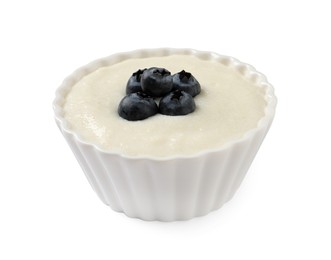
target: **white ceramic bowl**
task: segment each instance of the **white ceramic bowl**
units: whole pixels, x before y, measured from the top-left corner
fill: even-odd
[[[56,97],[53,103],[56,122],[75,155],[92,187],[102,201],[116,211],[124,213],[128,216],[148,220],[170,221],[190,219],[194,217],[205,215],[214,210],[218,209],[225,203],[231,199],[241,183],[271,125],[274,115],[277,101],[273,89],[264,76],[252,67],[233,58],[210,52],[205,52],[189,49],[176,49],[164,48],[162,49],[147,49],[115,54],[95,61],[78,69],[63,82],[56,92]],[[265,115],[258,123],[257,127],[247,132],[239,139],[230,142],[217,149],[204,151],[192,156],[180,156],[163,158],[141,157],[128,157],[100,149],[97,145],[82,140],[77,133],[71,130],[70,126],[64,117],[62,108],[67,94],[75,83],[83,77],[99,68],[111,65],[130,58],[140,58],[158,56],[166,56],[171,54],[181,54],[197,56],[206,60],[215,60],[227,66],[231,66],[250,80],[256,82],[261,87],[265,89],[265,99],[267,103],[265,110]]]

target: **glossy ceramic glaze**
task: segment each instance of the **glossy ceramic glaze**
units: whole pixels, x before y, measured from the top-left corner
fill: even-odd
[[[56,122],[76,157],[93,189],[104,203],[110,206],[113,210],[124,213],[128,216],[148,220],[172,221],[190,219],[194,217],[205,215],[214,210],[218,209],[226,202],[230,200],[240,185],[260,146],[271,125],[274,116],[277,103],[273,88],[267,81],[264,75],[258,72],[254,68],[231,57],[221,55],[211,52],[205,52],[189,49],[176,49],[164,48],[162,49],[148,49],[116,54],[95,61],[79,69],[69,76],[58,89],[53,105]],[[245,133],[243,137],[237,140],[229,142],[217,149],[205,150],[193,155],[187,156],[153,157],[139,156],[131,157],[103,150],[99,147],[80,138],[79,133],[74,132],[65,120],[62,107],[65,101],[65,97],[73,85],[86,75],[102,67],[111,65],[130,58],[160,57],[172,54],[194,55],[202,59],[217,61],[238,71],[250,80],[256,82],[258,86],[265,89],[265,99],[267,103],[265,110],[265,116],[261,119],[256,127]]]

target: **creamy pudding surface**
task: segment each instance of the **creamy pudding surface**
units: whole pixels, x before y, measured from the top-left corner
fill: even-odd
[[[210,60],[203,60],[190,55],[173,55],[169,56],[136,59],[129,59],[110,66],[101,68],[87,75],[74,85],[67,95],[63,107],[65,119],[70,123],[71,129],[79,135],[82,140],[92,143],[104,150],[121,154],[127,156],[138,156],[169,157],[179,155],[192,155],[207,150],[219,148],[227,142],[240,138],[248,131],[256,127],[259,121],[264,115],[264,110],[266,106],[265,95],[265,89],[242,75],[234,68],[226,66],[216,61]],[[196,105],[196,110],[192,113],[182,116],[168,116],[159,114],[140,121],[128,121],[120,117],[117,112],[118,106],[121,100],[125,95],[126,84],[132,73],[141,68],[162,67],[167,69],[173,74],[184,70],[191,73],[201,83],[201,93],[194,98]]]

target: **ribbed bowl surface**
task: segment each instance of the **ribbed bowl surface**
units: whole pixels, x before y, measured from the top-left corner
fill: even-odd
[[[225,56],[210,52],[204,52],[188,49],[174,49],[165,48],[159,49],[138,50],[131,52],[117,54],[97,60],[79,69],[69,76],[58,89],[53,104],[56,122],[80,164],[90,184],[102,201],[116,211],[124,213],[128,216],[148,220],[170,221],[190,219],[194,217],[205,215],[214,210],[218,209],[231,198],[240,185],[260,146],[271,125],[274,116],[277,101],[272,87],[267,81],[264,75],[258,72],[254,68],[231,57]],[[265,115],[259,122],[256,128],[252,129],[239,139],[228,143],[218,149],[204,151],[193,156],[169,157],[165,158],[145,157],[129,157],[103,150],[96,145],[83,140],[70,127],[65,119],[62,107],[66,97],[72,86],[84,76],[104,66],[108,66],[129,58],[137,58],[172,55],[177,54],[193,55],[208,60],[215,60],[227,66],[231,66],[250,80],[255,82],[265,90],[265,99],[267,103],[265,110]]]

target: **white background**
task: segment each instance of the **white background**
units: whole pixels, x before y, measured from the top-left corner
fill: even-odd
[[[0,259],[188,259],[331,259],[331,129],[330,125],[331,75],[331,42],[330,38],[331,10],[326,1],[196,1],[82,1],[0,1],[0,117],[1,121],[0,150]],[[77,163],[55,124],[51,105],[55,90],[62,80],[76,68],[90,61],[116,52],[155,47],[185,47],[212,51],[233,56],[254,66],[266,75],[275,88],[279,101],[274,123],[242,185],[234,198],[220,210],[203,217],[184,222],[167,223],[147,222],[128,218],[122,214],[113,212],[100,201],[90,187]]]

